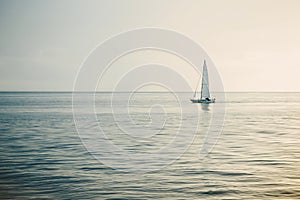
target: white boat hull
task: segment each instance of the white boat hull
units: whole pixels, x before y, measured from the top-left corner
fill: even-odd
[[[215,103],[215,102],[214,98],[213,100],[199,99],[189,99],[193,102],[191,103],[204,103],[208,104],[211,103]]]

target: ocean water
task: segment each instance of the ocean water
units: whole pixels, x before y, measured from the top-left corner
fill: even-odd
[[[214,105],[203,106],[189,103],[190,93],[178,93],[179,99],[168,93],[136,93],[127,101],[128,93],[117,93],[111,102],[111,93],[96,93],[92,114],[87,107],[91,104],[83,98],[75,102],[77,106],[76,113],[72,112],[72,93],[8,93],[0,93],[0,199],[29,199],[33,198],[58,199],[225,199],[300,199],[300,93],[227,93],[225,101],[218,102]],[[226,115],[219,115],[217,107],[226,109]],[[201,158],[201,153],[203,149],[210,153]],[[220,136],[218,130],[223,130]],[[98,131],[103,131],[102,136]],[[74,121],[74,117],[80,119]]]

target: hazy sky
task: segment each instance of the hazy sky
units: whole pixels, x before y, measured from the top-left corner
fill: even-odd
[[[157,1],[135,0],[129,1],[123,0],[117,1],[113,0],[101,1],[52,0],[47,1],[31,0],[18,1],[10,0],[2,1],[0,3],[0,90],[6,90],[61,91],[72,90],[75,77],[80,64],[92,49],[98,44],[109,37],[120,32],[139,27],[159,27],[174,30],[187,35],[202,46],[214,62],[221,76],[226,91],[300,91],[300,0],[233,0]]]

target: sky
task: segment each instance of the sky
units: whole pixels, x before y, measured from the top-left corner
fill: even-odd
[[[176,31],[187,36],[202,46],[215,65],[223,82],[224,90],[230,92],[239,91],[243,92],[252,91],[262,92],[266,91],[273,92],[279,91],[292,92],[300,92],[300,11],[300,1],[296,0],[210,0],[180,1],[167,0],[163,1],[157,0],[150,1],[142,0],[110,0],[104,1],[80,0],[51,0],[46,1],[32,0],[19,1],[15,0],[0,0],[0,91],[72,91],[77,73],[82,63],[96,46],[111,36],[128,30],[145,27],[157,27]],[[131,59],[132,63],[142,59],[146,60],[152,57],[169,58],[164,55],[156,56],[150,51]],[[106,79],[114,79],[114,75],[121,71],[122,64],[116,65],[114,70]],[[192,82],[197,82],[197,78],[190,73]],[[109,81],[103,90],[110,90]],[[174,64],[175,58],[169,64]]]

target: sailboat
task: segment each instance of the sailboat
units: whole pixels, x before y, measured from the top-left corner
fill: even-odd
[[[199,80],[196,87],[193,98],[191,99],[192,103],[207,103],[207,104],[211,103],[215,103],[215,98],[211,98],[210,96],[209,85],[208,73],[205,59],[204,61],[203,68],[202,78],[201,91],[201,97],[199,98],[197,98],[197,91],[200,79]]]

